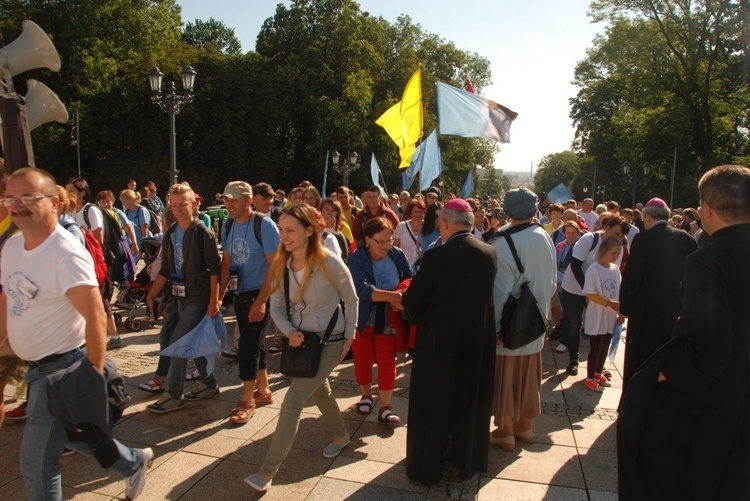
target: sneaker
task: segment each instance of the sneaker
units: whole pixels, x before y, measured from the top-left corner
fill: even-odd
[[[26,420],[27,416],[26,412],[27,402],[23,402],[23,403],[14,409],[5,413],[5,419],[11,421],[22,420]]]
[[[213,398],[218,396],[220,392],[218,385],[212,388],[204,384],[199,383],[196,389],[184,395],[184,400],[189,401],[196,401],[207,398]]]
[[[184,401],[180,398],[179,400],[173,397],[168,393],[166,393],[161,397],[154,403],[147,406],[147,409],[153,412],[157,413],[162,414],[179,410],[184,407]]]
[[[604,375],[600,374],[599,374],[595,376],[595,378],[599,383],[602,387],[611,387],[611,384],[609,380]]]
[[[124,345],[120,337],[110,337],[107,343],[106,348],[107,351],[120,348]]]
[[[269,353],[273,354],[280,353],[282,350],[282,343],[279,337],[276,337],[268,349]]]
[[[323,452],[323,456],[330,459],[338,456],[345,447],[351,443],[350,437],[347,433],[345,440],[338,444],[332,442],[328,444],[325,448]]]
[[[125,490],[124,495],[127,500],[134,500],[142,491],[146,482],[146,471],[152,466],[154,454],[151,448],[146,448],[141,450],[141,463],[137,471],[130,477],[125,479]]]
[[[597,380],[593,379],[587,379],[584,381],[584,385],[591,390],[597,392],[603,392],[604,388]]]
[[[222,351],[221,354],[223,357],[233,359],[237,359],[238,355],[234,349],[231,349],[227,351]]]
[[[565,353],[567,350],[567,346],[561,343],[560,343],[555,350],[558,353]]]
[[[256,473],[245,478],[244,482],[251,487],[257,491],[262,492],[266,492],[270,488],[272,484],[272,480],[266,480],[259,474],[261,473]]]

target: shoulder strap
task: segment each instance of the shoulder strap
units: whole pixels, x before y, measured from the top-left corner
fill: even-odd
[[[593,232],[593,238],[591,246],[589,250],[590,253],[597,245],[599,240],[599,238],[600,236],[598,231],[594,231],[596,232]]]
[[[291,321],[291,311],[289,293],[289,286],[290,282],[289,277],[289,270],[285,264],[284,279],[284,289],[286,308],[287,318]]]
[[[411,231],[409,221],[406,221],[404,225],[415,246],[419,246],[419,245],[415,236]]]
[[[94,205],[91,203],[86,203],[82,209],[83,213],[83,217],[88,230],[92,227],[91,226],[88,213],[89,208]]]
[[[289,276],[289,269],[285,266],[284,277],[284,289],[287,317],[291,321],[291,309],[289,295],[289,285],[290,281]],[[337,305],[327,327],[320,344],[325,344],[330,337],[338,319],[338,305]]]
[[[521,275],[525,274],[525,270],[522,264],[518,255],[514,244],[510,235],[505,232],[501,232],[503,237],[505,238],[511,251],[518,269]]]
[[[256,211],[254,219],[254,234],[257,241],[262,249],[263,243],[261,227],[263,217],[258,213]]]

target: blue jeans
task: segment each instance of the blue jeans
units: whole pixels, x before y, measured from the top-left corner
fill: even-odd
[[[160,332],[159,340],[160,344],[160,350],[167,348],[170,343],[170,338],[180,318],[175,307],[165,320]],[[158,363],[155,375],[161,379],[165,379],[169,372],[171,357],[160,355],[158,359]]]
[[[578,362],[580,341],[580,333],[582,322],[583,314],[586,304],[586,297],[575,294],[567,292],[561,297],[561,302],[563,309],[562,333],[560,342],[566,345],[568,348],[570,362]]]
[[[66,446],[90,458],[94,457],[84,442],[69,442],[63,425],[49,413],[47,406],[47,376],[57,371],[66,369],[71,365],[85,356],[85,349],[80,352],[68,355],[54,362],[29,369],[25,375],[28,391],[27,419],[21,446],[20,465],[24,479],[27,495],[31,501],[44,500],[62,500],[60,461],[63,450]],[[138,471],[142,458],[141,450],[127,447],[115,440],[119,453],[119,458],[111,468],[126,477],[130,477]]]
[[[174,343],[195,328],[205,316],[207,311],[208,301],[196,303],[186,303],[182,298],[178,298],[176,306],[166,323],[175,326],[169,336],[169,344]],[[171,357],[167,380],[167,392],[174,398],[178,399],[182,397],[187,360],[186,358]],[[216,380],[213,374],[207,375],[207,361],[205,357],[200,357],[193,360],[200,374],[201,382],[212,387],[216,385]]]

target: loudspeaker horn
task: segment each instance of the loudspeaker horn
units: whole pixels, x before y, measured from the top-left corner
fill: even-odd
[[[60,123],[64,123],[68,121],[68,113],[64,105],[55,93],[42,83],[33,79],[27,80],[28,91],[24,97],[26,109],[27,121],[29,130],[32,130],[43,124],[52,121],[56,121]]]
[[[0,77],[7,79],[26,71],[37,68],[47,68],[58,73],[61,67],[61,61],[57,51],[46,33],[36,24],[28,19],[22,22],[23,30],[20,36],[0,51]]]

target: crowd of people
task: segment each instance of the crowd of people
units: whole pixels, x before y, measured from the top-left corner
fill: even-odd
[[[585,391],[602,392],[612,384],[605,362],[627,317],[627,337],[618,443],[621,493],[636,499],[670,495],[675,488],[690,497],[696,484],[683,475],[705,465],[710,482],[700,484],[705,497],[747,497],[750,485],[740,467],[746,467],[750,420],[747,416],[749,347],[742,286],[746,264],[739,253],[750,234],[750,168],[723,165],[708,172],[699,183],[700,209],[671,209],[659,197],[626,209],[613,200],[596,206],[592,199],[556,203],[525,188],[510,190],[500,204],[484,198],[461,199],[432,187],[422,193],[382,194],[379,186],[370,186],[358,196],[344,185],[327,196],[307,181],[286,193],[263,182],[230,181],[216,197],[228,217],[214,217],[187,182],[170,186],[163,203],[152,181],[139,191],[134,180],[119,192],[119,208],[111,190],[93,196],[86,179],[74,178],[61,187],[42,169],[25,168],[10,174],[2,188],[0,335],[26,363],[27,403],[7,413],[8,419],[28,419],[21,452],[21,469],[31,499],[61,499],[59,457],[66,448],[94,457],[102,467],[113,468],[126,478],[126,495],[132,500],[142,491],[154,452],[125,447],[111,436],[118,409],[102,417],[98,438],[104,433],[108,447],[92,446],[90,437],[69,435],[70,418],[47,405],[51,373],[80,374],[88,365],[116,386],[116,369],[104,363],[106,350],[121,348],[111,302],[117,291],[142,275],[149,285],[145,303],[154,320],[163,316],[159,340],[162,351],[232,303],[237,323],[236,346],[222,354],[238,359],[242,394],[227,419],[236,427],[250,422],[257,408],[275,402],[268,376],[266,336],[273,338],[269,353],[300,347],[311,333],[326,340],[315,377],[294,377],[283,400],[276,430],[260,470],[244,479],[254,490],[266,491],[294,443],[303,405],[312,396],[332,434],[323,456],[335,457],[351,442],[327,379],[336,366],[353,353],[355,378],[362,394],[355,410],[368,416],[378,401],[377,420],[385,426],[400,426],[401,420],[391,405],[399,353],[409,353],[412,363],[407,436],[407,476],[426,485],[440,481],[447,460],[466,478],[487,469],[489,446],[514,451],[517,441],[534,442],[534,419],[541,414],[542,352],[546,340],[557,341],[556,352],[568,354],[567,376],[577,377],[582,338],[589,344],[585,375],[579,379]],[[157,415],[178,411],[193,402],[218,396],[221,392],[209,357],[195,357],[192,371],[183,357],[160,355],[156,373],[138,388],[161,396],[146,408]],[[528,292],[548,327],[519,343],[509,320],[510,308]],[[722,439],[718,445],[696,444],[691,433],[711,426]],[[159,253],[148,257],[144,243],[158,240]],[[377,364],[377,400],[373,388],[373,366]],[[185,394],[185,380],[200,380]]]

